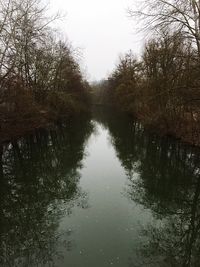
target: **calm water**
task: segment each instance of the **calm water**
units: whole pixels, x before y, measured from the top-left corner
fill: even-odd
[[[92,119],[82,119],[51,131],[38,132],[33,135],[8,144],[3,147],[2,158],[0,165],[0,213],[0,266],[10,267],[20,266],[24,267],[41,266],[72,267],[105,267],[114,266],[118,267],[157,266],[179,266],[183,267],[200,266],[200,188],[199,151],[168,139],[161,139],[144,131],[142,127],[125,116],[120,114],[96,110]]]

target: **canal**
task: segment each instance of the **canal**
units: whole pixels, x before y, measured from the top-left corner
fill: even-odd
[[[125,115],[98,108],[93,113],[93,118],[81,118],[48,131],[38,131],[31,135],[9,143],[5,144],[3,148],[0,167],[0,213],[0,266],[25,267],[39,266],[72,267],[135,267],[139,266],[158,267],[182,266],[180,267],[200,266],[200,163],[199,150],[166,137],[160,138],[144,130],[142,126]]]

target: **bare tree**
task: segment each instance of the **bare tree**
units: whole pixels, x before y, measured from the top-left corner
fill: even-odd
[[[48,6],[44,5],[44,0],[0,0],[0,126],[5,127],[9,127],[9,122],[11,126],[13,121],[23,121],[23,118],[34,121],[48,113],[49,115],[47,119],[51,117],[55,118],[63,114],[69,114],[83,109],[87,110],[86,105],[82,105],[88,97],[79,64],[74,56],[68,42],[64,42],[57,32],[52,26],[54,21],[62,17],[58,13],[53,16],[48,16]]]
[[[0,1],[0,72],[1,85],[5,78],[12,73],[14,77],[18,74],[28,88],[33,84],[33,72],[36,55],[39,49],[42,50],[46,44],[47,36],[53,31],[49,29],[49,24],[60,17],[57,13],[54,17],[47,18],[46,13],[47,7],[42,5],[40,0],[8,0],[4,1]]]
[[[139,6],[137,10],[130,9],[129,14],[134,17],[139,17],[143,21],[145,21],[145,27],[153,29],[160,28],[158,29],[170,28],[174,31],[175,30],[181,32],[185,37],[193,40],[197,48],[198,53],[198,57],[200,60],[200,0],[141,0]]]

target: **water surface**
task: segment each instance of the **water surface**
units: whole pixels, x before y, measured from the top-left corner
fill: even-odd
[[[0,170],[1,174],[0,231],[0,266],[41,266],[72,267],[100,267],[115,266],[119,267],[146,266],[199,266],[200,258],[200,189],[199,166],[199,151],[195,149],[166,138],[160,138],[145,132],[141,125],[135,123],[125,115],[103,111],[100,109],[95,111],[92,119],[81,119],[50,131],[37,132],[33,135],[5,145],[3,149]]]

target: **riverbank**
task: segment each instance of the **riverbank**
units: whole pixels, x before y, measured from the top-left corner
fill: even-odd
[[[58,13],[49,17],[49,12],[48,5],[44,5],[39,1],[25,0],[19,1],[7,1],[5,3],[0,3],[1,16],[0,20],[1,28],[1,34],[0,81],[0,142],[7,141],[20,137],[36,129],[45,128],[61,120],[67,120],[72,117],[83,113],[88,112],[89,99],[88,98],[90,87],[82,70],[76,48],[72,47],[71,43],[61,37],[62,33],[57,29],[55,35],[55,29],[52,23],[60,19]],[[32,30],[24,30],[25,28]]]
[[[146,129],[159,135],[162,137],[167,136],[174,138],[190,145],[200,147],[200,126],[198,122],[198,119],[191,118],[191,115],[187,115],[187,114],[182,117],[177,117],[177,119],[173,121],[169,121],[171,120],[167,116],[162,118],[156,119],[153,118],[155,117],[141,116],[140,114],[127,112],[129,115],[141,122]]]
[[[9,115],[5,113],[1,114],[0,125],[0,143],[11,141],[30,134],[36,130],[43,129],[48,129],[53,127],[60,122],[67,122],[80,116],[89,116],[90,112],[89,103],[85,104],[78,101],[75,106],[66,105],[59,108],[48,107],[28,106],[23,111],[23,112],[19,110],[15,112],[10,113]]]
[[[177,140],[192,146],[200,147],[200,125],[197,118],[193,117],[191,118],[192,115],[188,114],[182,117],[177,118],[177,121],[173,122],[170,122],[169,118],[165,117],[159,119],[154,116],[151,116],[151,114],[147,114],[144,110],[137,113],[120,107],[116,105],[105,104],[101,103],[102,104],[93,104],[94,109],[97,108],[111,110],[115,110],[116,113],[123,113],[132,118],[133,122],[137,121],[142,124],[143,127],[148,131],[157,135],[161,137],[170,137]]]

